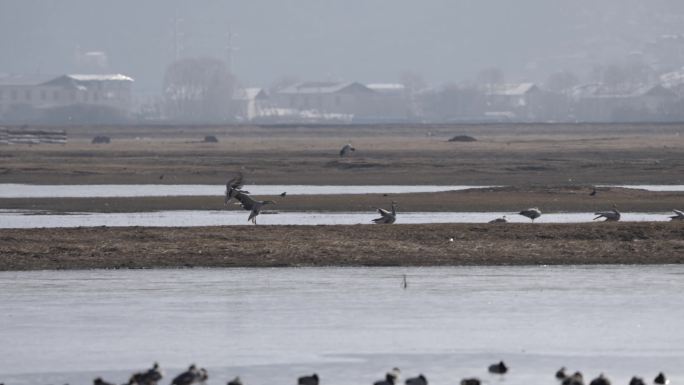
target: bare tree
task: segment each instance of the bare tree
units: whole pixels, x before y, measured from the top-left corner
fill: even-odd
[[[166,70],[164,81],[164,92],[166,111],[168,117],[175,120],[198,122],[222,122],[232,118],[230,106],[236,81],[224,61],[212,58],[185,58],[172,63]]]

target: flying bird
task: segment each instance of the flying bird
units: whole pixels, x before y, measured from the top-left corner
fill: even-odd
[[[381,216],[381,217],[371,220],[377,224],[393,224],[396,220],[396,202],[392,201],[391,208],[391,212],[381,208],[377,209]]]
[[[345,144],[341,149],[339,153],[340,157],[344,157],[350,155],[351,152],[355,151],[355,148],[349,143],[347,144]]]
[[[232,198],[236,198],[238,194],[242,193],[249,194],[249,191],[242,190],[243,185],[244,183],[243,178],[243,174],[239,172],[236,176],[227,181],[226,186],[225,197],[224,204],[228,204]]]
[[[594,215],[598,215],[594,218],[594,220],[604,217],[606,222],[611,221],[619,221],[621,217],[621,213],[617,210],[617,206],[613,205],[613,209],[609,211],[603,211],[594,213]]]
[[[245,192],[241,191],[235,194],[235,199],[239,201],[243,209],[251,211],[248,220],[257,225],[256,218],[260,213],[263,207],[268,204],[275,204],[276,202],[269,200],[260,201],[254,199]]]
[[[530,209],[523,210],[519,212],[519,216],[520,215],[527,217],[533,221],[534,223],[534,220],[542,215],[541,211],[537,208],[528,208]]]
[[[684,221],[684,211],[673,209],[673,211],[675,214],[674,216],[670,216],[671,221]]]

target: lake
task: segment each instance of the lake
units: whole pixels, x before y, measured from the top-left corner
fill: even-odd
[[[209,369],[209,384],[222,384],[239,374],[247,385],[296,384],[296,376],[318,372],[324,384],[369,385],[397,365],[405,377],[424,373],[433,385],[456,385],[461,378],[475,375],[492,384],[555,384],[553,373],[561,366],[583,371],[588,380],[603,372],[617,384],[625,384],[636,373],[650,382],[659,371],[664,371],[675,384],[684,382],[684,265],[659,266],[449,267],[427,268],[305,268],[0,272],[0,380],[9,385],[64,384],[89,384],[98,375],[116,383],[124,383],[132,371],[146,368],[158,360],[168,375],[161,383],[168,384],[173,376],[193,362]],[[486,366],[503,358],[512,369],[502,380],[487,374]],[[407,278],[407,289],[401,287],[404,273]]]

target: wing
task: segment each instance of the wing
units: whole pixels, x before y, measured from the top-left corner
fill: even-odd
[[[241,189],[243,185],[243,175],[240,171],[236,176],[227,181],[226,186],[225,198],[224,203],[227,204],[232,198],[236,197],[237,193],[242,190]]]
[[[380,208],[377,208],[378,212],[384,217],[392,216],[392,214],[388,211],[384,209]]]
[[[680,211],[680,210],[673,209],[673,211],[676,215],[680,217],[684,217],[684,211]]]

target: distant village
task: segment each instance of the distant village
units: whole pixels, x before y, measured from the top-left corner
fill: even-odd
[[[560,72],[550,77],[546,84],[504,82],[494,69],[476,82],[429,87],[414,81],[402,83],[368,83],[307,80],[287,83],[270,89],[240,86],[218,60],[186,59],[169,67],[160,98],[140,102],[134,94],[134,78],[121,74],[0,75],[0,124],[166,124],[184,123],[293,124],[413,123],[490,122],[663,122],[684,120],[684,69],[636,77],[625,76],[614,68],[607,68],[598,82],[581,83],[571,74]]]

